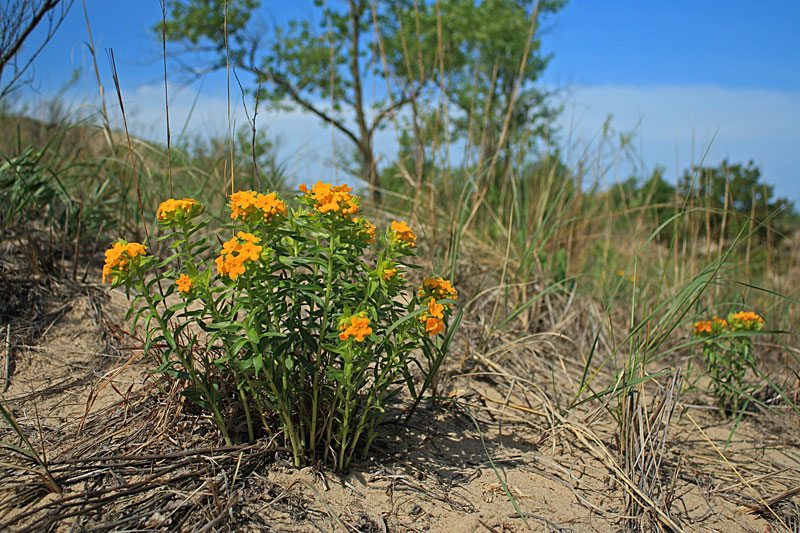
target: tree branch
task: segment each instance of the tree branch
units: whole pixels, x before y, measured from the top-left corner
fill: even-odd
[[[0,73],[9,61],[18,53],[26,39],[48,12],[56,7],[61,0],[46,0],[44,4],[40,7],[38,12],[35,12],[33,17],[16,40],[0,57]],[[50,33],[47,40],[53,35]]]
[[[315,115],[319,118],[331,124],[353,141],[357,145],[359,145],[359,140],[355,133],[338,120],[319,109],[302,97],[294,86],[281,76],[271,71],[266,72],[252,65],[250,66],[243,66],[244,69],[261,78],[267,79],[280,87],[288,93],[292,100],[304,109]]]
[[[62,12],[55,22],[51,14],[50,25],[46,35],[39,46],[21,68],[16,63],[10,81],[4,85],[0,91],[0,100],[13,91],[16,85],[54,35],[66,17],[67,13],[72,6],[73,0],[48,0],[29,23],[24,31],[0,58],[0,79],[6,66],[20,50],[24,41],[47,13],[62,2]],[[2,31],[14,31],[10,28],[4,27]],[[22,24],[22,15],[17,23]]]
[[[372,135],[374,131],[378,128],[381,122],[388,116],[398,109],[409,103],[413,102],[418,96],[422,89],[420,85],[416,90],[400,99],[379,112],[377,116],[373,120],[372,124],[369,128],[369,134]]]

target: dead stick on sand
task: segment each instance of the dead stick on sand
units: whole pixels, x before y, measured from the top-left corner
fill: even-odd
[[[4,347],[3,366],[3,373],[2,377],[3,381],[3,393],[7,390],[10,384],[10,332],[11,324],[8,324],[7,327],[5,343]]]
[[[797,486],[778,495],[767,499],[761,504],[746,504],[740,507],[736,510],[745,512],[748,514],[759,514],[766,510],[771,506],[800,492],[800,485]]]

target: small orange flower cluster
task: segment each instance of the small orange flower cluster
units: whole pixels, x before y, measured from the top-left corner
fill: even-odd
[[[227,275],[230,279],[234,280],[241,274],[245,272],[245,262],[259,260],[263,247],[256,244],[261,240],[252,234],[239,231],[237,236],[224,243],[222,254],[215,260],[218,273],[222,276]]]
[[[732,324],[738,322],[743,324],[748,328],[758,325],[764,325],[764,320],[761,316],[757,314],[752,312],[741,311],[729,317]]]
[[[181,274],[179,278],[176,283],[177,288],[180,293],[185,297],[189,296],[194,288],[194,283],[190,277],[185,274]]]
[[[397,273],[397,269],[393,268],[391,269],[384,269],[382,276],[383,280],[386,281],[390,281]]]
[[[231,199],[231,219],[238,220],[245,222],[251,222],[262,221],[266,223],[270,223],[276,215],[287,215],[287,210],[285,204],[280,200],[274,192],[265,195],[254,191],[240,191],[232,194]]]
[[[415,245],[416,236],[411,228],[404,221],[398,222],[394,220],[391,224],[390,229],[393,233],[390,238],[402,244],[406,244],[410,247],[414,247]]]
[[[444,305],[438,304],[434,297],[429,297],[427,304],[428,308],[427,312],[423,312],[420,316],[419,320],[424,325],[426,333],[430,336],[433,336],[445,330],[443,319]]]
[[[372,223],[365,219],[361,219],[363,220],[363,225],[365,229],[360,231],[360,234],[365,235],[369,244],[374,243],[376,235],[376,227]]]
[[[169,224],[176,221],[187,220],[201,213],[203,209],[203,205],[191,198],[185,198],[180,200],[172,199],[168,199],[160,204],[157,213],[157,220],[163,224]]]
[[[445,330],[444,321],[444,310],[453,304],[439,304],[436,300],[445,299],[457,299],[457,293],[449,281],[441,278],[428,278],[423,281],[423,285],[419,287],[418,296],[426,301],[428,309],[420,315],[420,321],[425,328],[426,333],[433,336]]]
[[[448,281],[440,277],[438,278],[427,278],[423,281],[423,285],[419,287],[419,296],[424,298],[432,296],[437,300],[446,298],[456,300],[458,299],[456,290],[452,286],[449,280]]]
[[[712,331],[712,325],[711,321],[697,321],[693,326],[693,335],[698,336],[710,335]]]
[[[764,319],[759,315],[752,312],[741,311],[737,313],[732,313],[728,315],[727,320],[714,316],[711,320],[699,321],[693,325],[693,335],[699,337],[705,337],[713,335],[718,335],[727,331],[739,331],[743,330],[752,331],[760,331],[764,324]]]
[[[340,321],[339,328],[341,332],[339,336],[340,340],[345,341],[351,336],[353,336],[357,342],[363,342],[365,337],[371,334],[372,330],[369,326],[370,320],[365,315],[365,313],[361,313]]]
[[[346,185],[334,186],[329,183],[324,183],[318,180],[310,192],[305,184],[299,185],[299,190],[312,199],[315,203],[314,208],[321,213],[325,214],[331,212],[345,216],[354,216],[358,213],[359,207],[359,197],[349,194],[353,189]]]
[[[720,334],[728,328],[727,322],[723,319],[714,316],[711,320],[701,321],[696,322],[693,326],[693,336],[703,337]]]
[[[118,280],[120,276],[126,275],[129,271],[131,263],[136,257],[145,255],[146,249],[142,244],[136,243],[127,243],[123,241],[117,241],[110,249],[105,252],[105,262],[102,274],[102,281],[104,284],[107,279],[112,283]]]

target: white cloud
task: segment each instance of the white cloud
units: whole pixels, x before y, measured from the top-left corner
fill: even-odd
[[[657,164],[666,167],[667,180],[699,161],[713,138],[704,165],[717,165],[724,157],[733,162],[745,162],[752,159],[760,166],[765,180],[776,186],[776,193],[800,201],[800,150],[800,91],[733,89],[710,86],[666,86],[644,87],[606,85],[573,88],[567,96],[565,110],[559,121],[564,142],[569,138],[578,148],[593,140],[609,114],[613,115],[611,124],[618,131],[635,131],[633,148],[647,172]],[[300,181],[332,179],[335,175],[330,127],[311,114],[296,110],[287,112],[266,111],[263,105],[258,117],[258,128],[267,128],[269,134],[280,138],[280,158],[286,161],[289,171]],[[190,88],[171,88],[170,119],[174,139],[189,118],[187,130],[190,134],[226,135],[227,130],[227,106],[225,97],[200,93],[195,104],[196,93]],[[163,87],[144,86],[123,94],[132,131],[152,139],[164,139]],[[396,133],[391,125],[378,133],[375,142],[376,152],[390,159],[396,147]],[[602,179],[607,181],[628,178],[633,167],[618,163]],[[239,94],[231,102],[232,119],[237,126],[247,124]],[[349,138],[336,134],[336,152],[353,150]],[[573,160],[580,149],[572,148]]]

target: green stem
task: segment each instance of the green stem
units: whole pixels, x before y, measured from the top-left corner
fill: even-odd
[[[233,444],[228,433],[224,419],[206,384],[197,374],[192,364],[182,354],[170,330],[157,310],[154,302],[145,285],[144,279],[141,279],[141,292],[144,297],[153,316],[157,321],[162,332],[172,352],[176,354],[185,369],[194,383],[200,390],[207,399],[213,413],[213,417],[217,426],[220,430],[227,445]]]
[[[329,312],[333,278],[333,256],[334,252],[332,239],[329,235],[329,241],[328,262],[326,278],[325,307],[323,311],[322,323],[320,325],[320,335],[318,342],[312,388],[312,407],[309,445],[313,456],[315,454],[317,436],[316,435],[318,411],[319,391],[319,380],[322,369],[322,346],[327,332]]]
[[[255,441],[253,426],[251,417],[249,403],[246,395],[241,385],[237,387],[238,389],[245,413],[246,420],[248,428],[248,438],[251,443]]]

